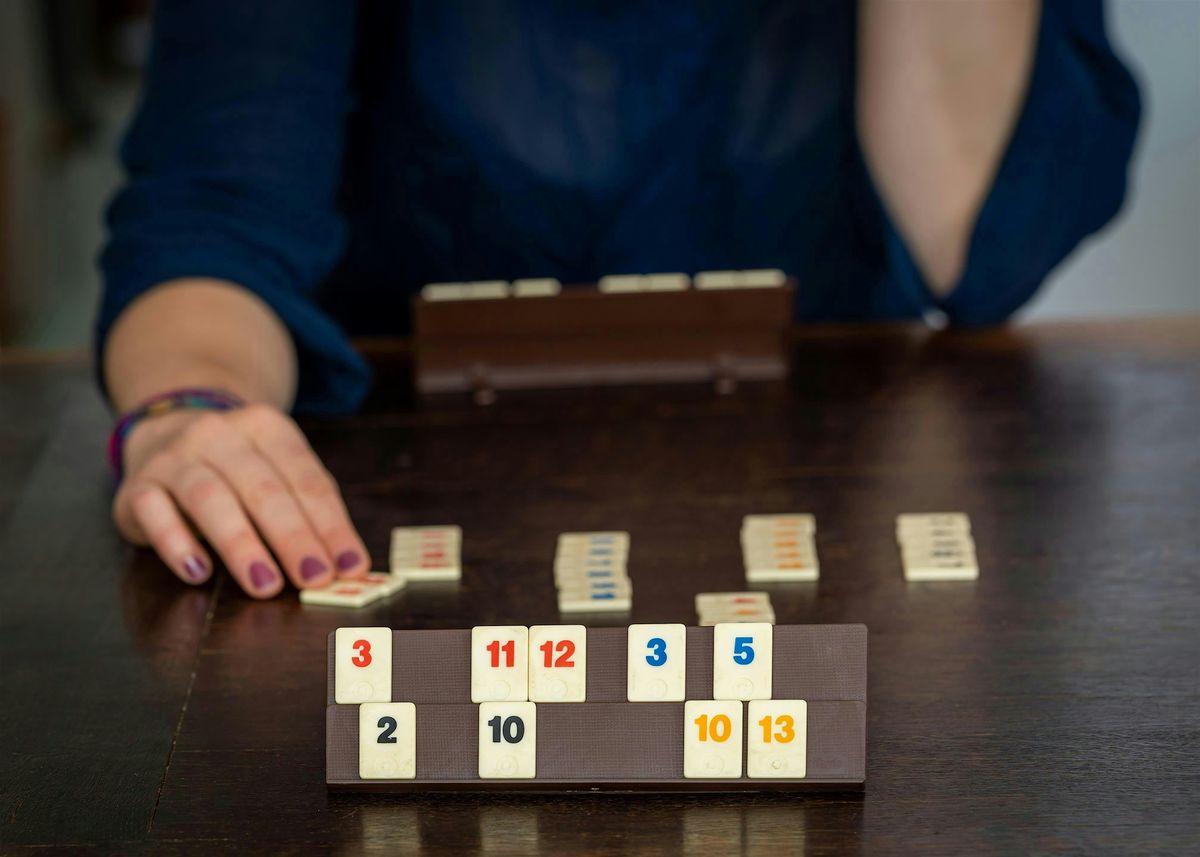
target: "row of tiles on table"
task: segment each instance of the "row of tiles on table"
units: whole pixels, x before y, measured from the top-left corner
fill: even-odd
[[[817,699],[865,701],[867,631],[863,625],[776,626],[765,622],[731,622],[690,629],[681,624],[636,624],[623,629],[586,628],[582,625],[478,626],[470,630],[396,631],[386,627],[345,627],[335,630],[329,661],[329,703],[346,704],[400,701],[450,703],[513,701],[558,703],[607,702],[681,702],[688,698],[747,700],[772,698],[773,689]]]

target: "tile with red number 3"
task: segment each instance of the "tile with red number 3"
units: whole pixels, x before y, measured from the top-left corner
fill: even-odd
[[[529,627],[529,700],[536,703],[583,702],[586,698],[586,651],[587,645],[586,628],[582,625],[543,625]]]
[[[348,628],[337,628],[335,635],[335,702],[339,704],[353,704],[369,702],[389,702],[391,698],[392,656],[392,632],[390,628]]]
[[[528,629],[524,626],[477,626],[472,629],[471,642],[471,700],[476,703],[491,701],[524,701],[528,699]]]

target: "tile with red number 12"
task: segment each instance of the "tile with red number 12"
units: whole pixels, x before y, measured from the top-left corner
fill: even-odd
[[[587,641],[586,628],[582,625],[542,625],[529,627],[529,700],[533,702],[583,702],[586,698],[586,657]]]

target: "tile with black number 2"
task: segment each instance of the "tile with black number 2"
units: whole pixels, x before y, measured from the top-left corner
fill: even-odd
[[[366,703],[359,707],[359,778],[364,779],[413,779],[416,775],[415,704],[407,702],[393,703]]]

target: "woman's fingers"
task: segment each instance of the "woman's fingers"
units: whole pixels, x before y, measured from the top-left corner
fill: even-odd
[[[230,572],[248,594],[256,598],[271,598],[283,588],[283,578],[271,554],[264,545],[233,490],[212,467],[205,463],[193,461],[185,464],[164,481],[175,501],[197,527],[220,556]]]
[[[232,487],[259,531],[297,588],[326,586],[334,577],[333,561],[283,479],[249,442],[234,447],[219,447],[210,451],[207,461]]]
[[[149,479],[139,478],[126,483],[120,490],[114,506],[116,523],[122,534],[134,543],[151,545],[163,561],[176,575],[189,584],[197,585],[207,580],[213,571],[211,561],[187,525],[175,504],[163,486]]]
[[[307,519],[324,546],[340,577],[358,577],[369,571],[369,559],[364,543],[351,522],[345,504],[335,481],[322,464],[299,429],[292,421],[270,408],[250,406],[237,413],[237,418],[246,428],[246,432],[258,450],[284,479]]]

